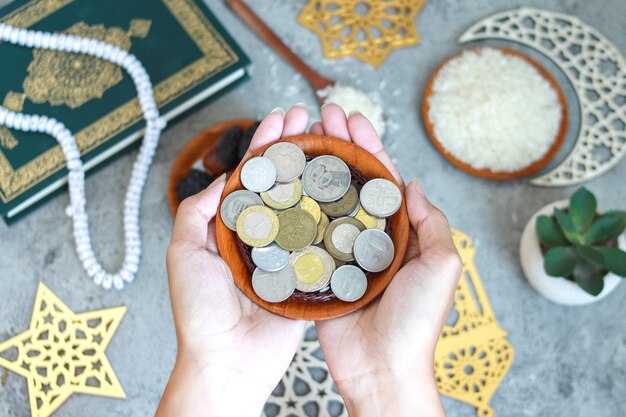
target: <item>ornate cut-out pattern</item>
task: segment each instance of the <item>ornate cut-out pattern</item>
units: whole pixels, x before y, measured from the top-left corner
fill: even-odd
[[[514,353],[511,345],[505,337],[507,333],[498,325],[473,260],[475,250],[468,236],[459,231],[453,230],[453,238],[463,260],[464,270],[455,295],[454,306],[437,346],[435,357],[435,370],[438,386],[441,393],[477,407],[477,417],[490,417],[494,415],[489,403],[492,396],[511,365]],[[297,416],[318,417],[322,416],[343,417],[347,416],[343,403],[330,376],[317,339],[314,324],[309,323],[306,335],[289,369],[267,403],[262,417],[288,417]]]
[[[122,318],[126,311],[126,306],[97,311],[75,314],[41,282],[38,289],[30,325],[28,330],[0,344],[0,366],[27,378],[32,417],[48,417],[67,399],[74,393],[78,393],[119,398],[125,398],[125,394],[105,355],[105,351]]]
[[[336,58],[353,56],[375,67],[379,67],[393,49],[415,45],[419,42],[419,36],[415,24],[415,17],[422,7],[426,0],[386,0],[382,1],[366,0],[310,0],[303,10],[298,19],[299,23],[316,33],[320,38],[325,58]]]
[[[441,393],[475,406],[479,417],[489,417],[494,415],[489,403],[492,396],[511,365],[514,353],[511,345],[506,338],[507,333],[498,325],[473,259],[475,250],[468,236],[459,231],[453,230],[453,240],[463,260],[463,273],[455,294],[454,305],[438,343],[435,354],[435,363],[436,379]]]
[[[343,402],[331,378],[318,341],[314,323],[310,322],[307,327],[305,336],[289,368],[265,405],[262,417],[289,417],[293,416],[306,417],[328,416],[332,417],[347,416]]]
[[[539,50],[554,61],[568,77],[575,89],[581,110],[581,126],[575,147],[560,165],[546,174],[532,180],[532,184],[546,186],[566,186],[582,183],[606,172],[617,164],[626,154],[626,60],[616,47],[603,34],[573,16],[532,8],[520,8],[492,15],[478,22],[461,36],[460,43],[483,39],[503,39],[517,42]]]

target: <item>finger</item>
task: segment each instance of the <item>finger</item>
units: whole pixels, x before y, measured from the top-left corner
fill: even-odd
[[[385,149],[379,136],[374,128],[367,118],[358,112],[352,112],[347,122],[349,133],[353,142],[374,155],[387,167],[402,190],[404,190],[405,186],[403,179]]]
[[[308,123],[309,115],[307,106],[303,103],[298,103],[288,110],[284,118],[284,124],[281,136],[283,138],[300,135],[304,134]]]
[[[336,104],[332,103],[328,103],[323,105],[320,111],[321,115],[323,129],[326,135],[332,136],[343,139],[350,142],[350,135],[347,124],[347,119],[344,110]]]
[[[283,130],[285,111],[281,108],[276,108],[262,120],[255,133],[251,141],[249,148],[244,156],[243,160],[248,159],[254,151],[269,143],[280,139]]]
[[[446,217],[442,212],[429,202],[417,180],[412,180],[405,192],[407,208],[411,225],[417,235],[420,257],[421,262],[427,260],[439,263],[451,262],[450,264],[460,264],[460,259],[452,238],[450,227]]]
[[[223,189],[225,185],[225,173],[211,184],[208,188],[196,195],[185,199],[180,205],[178,209],[174,225],[171,246],[177,248],[185,250],[206,249],[209,224],[215,217]]]
[[[320,121],[313,123],[313,124],[310,128],[310,134],[324,136],[325,134],[321,121]]]

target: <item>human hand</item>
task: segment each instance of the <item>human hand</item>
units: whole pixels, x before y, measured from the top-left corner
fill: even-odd
[[[157,417],[260,416],[264,404],[288,367],[303,336],[305,322],[288,319],[272,314],[255,304],[235,287],[230,270],[217,252],[214,217],[226,182],[223,175],[202,192],[183,201],[178,210],[167,258],[170,292],[178,342],[178,354],[175,367],[157,412]],[[278,109],[268,115],[259,126],[247,153],[279,138],[303,134],[308,122],[308,112],[303,106],[295,106],[286,113]]]
[[[437,341],[450,309],[456,287],[462,271],[462,263],[453,242],[446,216],[428,201],[417,181],[413,181],[405,188],[405,199],[412,229],[408,248],[404,263],[381,297],[366,307],[339,318],[315,323],[319,340],[331,374],[346,404],[349,416],[443,416],[444,414],[434,377],[434,352]],[[372,153],[389,169],[404,190],[404,184],[374,129],[366,118],[360,114],[353,114],[347,119],[342,109],[335,105],[326,105],[322,110],[322,121],[311,126],[311,133],[334,136],[353,142]]]

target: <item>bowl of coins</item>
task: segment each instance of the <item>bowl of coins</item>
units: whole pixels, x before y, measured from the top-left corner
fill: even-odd
[[[323,320],[345,315],[370,303],[380,296],[401,266],[406,252],[410,227],[403,195],[392,174],[376,157],[357,145],[334,137],[311,135],[301,135],[280,140],[262,147],[239,164],[226,184],[216,219],[217,240],[219,253],[230,267],[236,286],[248,297],[266,310],[288,318],[307,320]]]

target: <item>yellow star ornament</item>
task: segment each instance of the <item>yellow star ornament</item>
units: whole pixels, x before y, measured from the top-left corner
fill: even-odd
[[[299,23],[316,33],[320,38],[325,58],[336,58],[353,56],[375,67],[379,67],[384,61],[392,50],[418,44],[419,37],[415,24],[415,17],[427,0],[310,0],[298,17]]]
[[[48,417],[68,398],[74,393],[96,395],[117,398],[125,398],[124,392],[105,355],[105,351],[126,311],[126,306],[77,314],[72,311],[41,282],[38,288],[30,325],[28,330],[0,344],[0,366],[27,378],[28,384],[31,412],[32,417]]]

